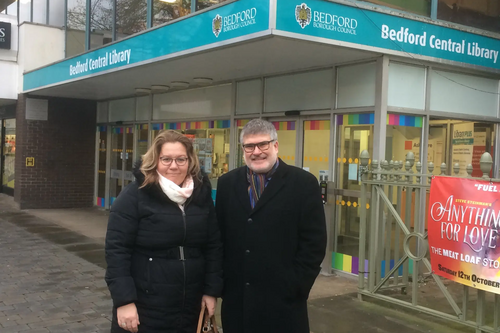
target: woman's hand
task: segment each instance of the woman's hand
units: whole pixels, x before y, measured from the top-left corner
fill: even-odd
[[[129,331],[133,333],[138,333],[138,325],[140,324],[137,309],[134,303],[131,303],[117,308],[117,317],[118,325],[125,330]]]
[[[208,310],[209,316],[211,317],[214,315],[217,302],[216,298],[211,296],[205,295],[203,295],[202,300],[202,306],[205,305],[205,306]]]

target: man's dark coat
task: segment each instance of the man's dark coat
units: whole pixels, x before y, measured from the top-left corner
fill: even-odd
[[[222,322],[225,333],[275,333],[279,332],[308,333],[309,329],[306,302],[311,288],[320,270],[320,265],[324,257],[326,245],[326,225],[320,189],[316,178],[311,174],[299,168],[286,165],[281,159],[276,171],[255,207],[251,209],[248,191],[247,167],[238,168],[221,177],[218,182],[216,209],[224,246],[224,285],[222,309]]]

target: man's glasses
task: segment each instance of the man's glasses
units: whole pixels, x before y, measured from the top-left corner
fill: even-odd
[[[246,144],[242,144],[242,146],[245,152],[250,153],[254,152],[256,146],[257,147],[258,147],[260,151],[264,151],[269,149],[271,143],[275,141],[276,140],[271,140],[267,141],[263,141],[258,143]]]
[[[186,157],[179,157],[175,158],[167,157],[160,157],[160,159],[161,163],[165,166],[170,166],[174,160],[176,162],[177,166],[182,166],[186,164],[188,160],[188,158]]]

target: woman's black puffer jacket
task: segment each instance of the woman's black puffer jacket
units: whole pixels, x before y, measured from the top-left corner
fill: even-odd
[[[185,213],[165,195],[158,184],[138,188],[145,178],[136,166],[134,173],[136,180],[127,186],[114,201],[110,213],[105,246],[107,266],[106,279],[113,301],[113,310],[112,333],[128,332],[119,327],[116,317],[116,308],[131,303],[136,303],[140,322],[139,333],[195,333],[201,304],[202,294],[220,297],[222,289],[222,247],[211,194],[211,187],[207,177],[203,175],[203,183],[196,186],[192,195],[185,204]]]

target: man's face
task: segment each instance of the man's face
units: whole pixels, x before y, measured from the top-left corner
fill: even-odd
[[[248,135],[243,137],[242,150],[243,148],[245,163],[250,169],[256,173],[266,173],[272,169],[278,158],[278,141],[271,141],[270,135],[266,134],[256,134],[254,135]],[[246,149],[243,147],[249,145],[256,145],[252,152],[247,152],[248,148]],[[267,141],[270,144],[266,145]],[[261,148],[258,147],[260,143]]]

